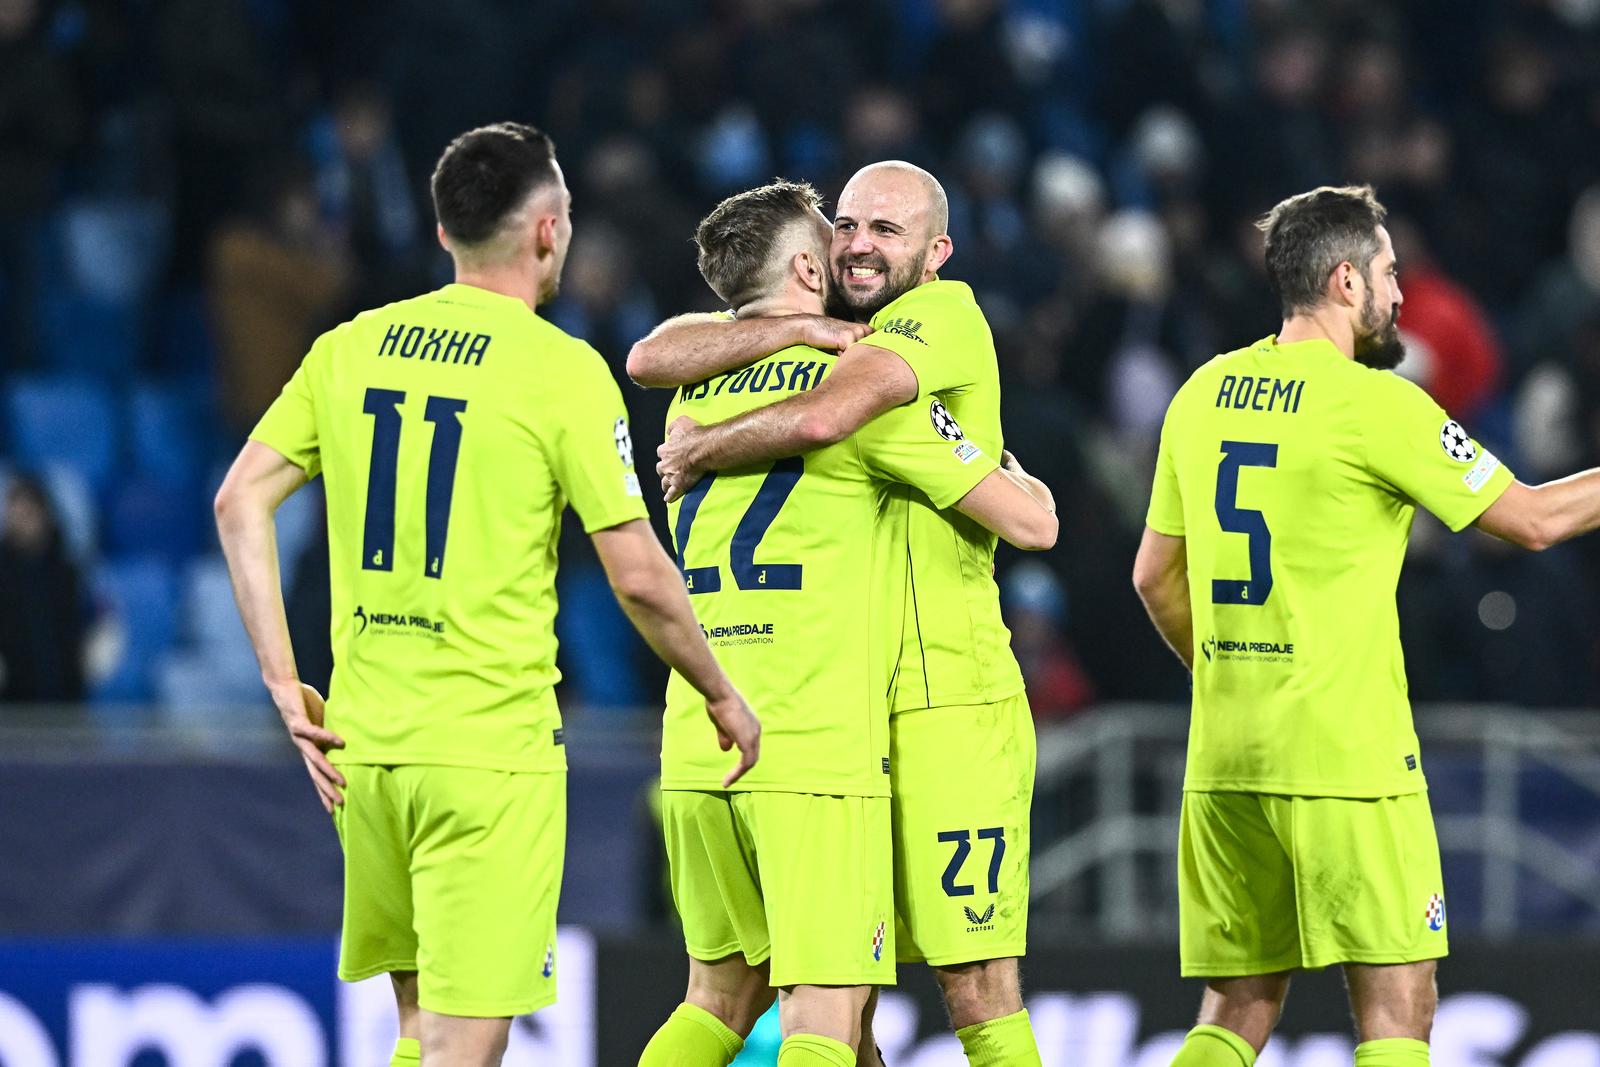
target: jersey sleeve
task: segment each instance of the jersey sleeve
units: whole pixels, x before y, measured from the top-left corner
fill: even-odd
[[[264,444],[278,452],[305,472],[308,478],[315,478],[321,471],[320,440],[317,424],[314,380],[325,354],[328,341],[325,336],[317,342],[249,435],[249,439]]]
[[[924,285],[893,302],[892,317],[874,323],[875,331],[860,342],[896,353],[904,359],[917,376],[919,393],[932,394],[967,388],[975,383],[973,368],[976,361],[965,349],[967,339],[986,336],[988,329],[981,312],[975,304],[937,286]]]
[[[1431,512],[1455,532],[1473,523],[1513,482],[1512,472],[1478,443],[1417,385],[1391,374],[1376,380],[1365,421],[1367,468],[1380,479]]]
[[[618,384],[597,352],[585,345],[571,356],[572,386],[552,409],[553,432],[547,439],[549,464],[562,491],[577,512],[586,534],[648,516],[635,468],[627,413]]]
[[[1178,537],[1186,536],[1181,496],[1171,446],[1173,434],[1173,413],[1170,407],[1162,430],[1146,523],[1149,528],[1167,536]]]
[[[924,492],[935,507],[941,510],[952,506],[999,466],[998,457],[987,456],[977,444],[962,437],[950,438],[939,427],[952,424],[938,399],[925,394],[912,403],[896,407],[872,420],[854,435],[858,454],[870,473],[886,480],[908,484]]]

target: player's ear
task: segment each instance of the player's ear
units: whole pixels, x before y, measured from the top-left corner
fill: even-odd
[[[936,274],[953,253],[953,243],[948,234],[941,234],[933,237],[926,262],[925,270]]]
[[[437,239],[441,247],[447,252],[451,252],[450,245],[442,224],[436,224],[436,233]]]
[[[791,268],[809,292],[821,292],[824,286],[823,266],[811,252],[803,250],[795,253],[791,261]]]
[[[557,248],[557,220],[555,215],[547,213],[541,213],[535,217],[533,236],[536,254],[541,258],[555,252]]]
[[[1361,284],[1365,281],[1352,263],[1344,260],[1335,269],[1330,282],[1333,298],[1337,303],[1349,306],[1358,306],[1362,300]]]

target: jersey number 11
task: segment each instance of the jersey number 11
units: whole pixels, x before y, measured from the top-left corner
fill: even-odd
[[[363,570],[389,571],[393,569],[398,460],[402,418],[399,408],[406,398],[404,391],[368,388],[363,411],[374,418],[373,442],[370,463],[363,540]],[[425,507],[425,577],[441,578],[462,429],[458,416],[468,408],[465,400],[429,396],[423,418],[435,424],[428,468]]]

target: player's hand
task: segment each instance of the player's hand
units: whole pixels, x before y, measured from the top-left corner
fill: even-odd
[[[704,472],[698,469],[693,460],[693,451],[696,439],[704,431],[700,424],[687,416],[680,416],[668,427],[666,439],[658,449],[658,463],[656,467],[665,501],[670,503],[680,498],[701,479]]]
[[[740,694],[731,690],[729,696],[718,700],[708,699],[706,705],[708,716],[716,727],[720,747],[726,752],[737,745],[740,755],[739,763],[724,779],[724,788],[728,788],[754,766],[758,759],[761,728],[757,717]]]
[[[270,687],[274,702],[295,746],[299,750],[323,807],[331,814],[334,807],[345,803],[341,791],[347,781],[328,760],[326,754],[331,749],[344,747],[344,740],[323,726],[325,707],[322,696],[311,686],[299,681],[287,685]]]
[[[801,315],[796,317],[801,328],[801,343],[817,349],[843,351],[873,332],[870,325],[858,323],[817,315]]]

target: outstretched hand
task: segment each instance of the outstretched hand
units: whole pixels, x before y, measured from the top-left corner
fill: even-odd
[[[698,468],[694,458],[694,449],[698,439],[705,431],[698,422],[686,416],[680,416],[668,428],[665,441],[657,448],[658,462],[656,467],[665,501],[670,503],[680,498],[702,478],[704,472]]]

